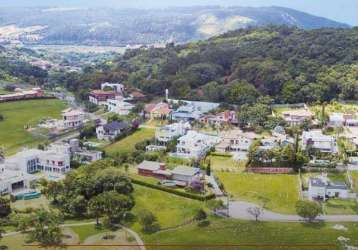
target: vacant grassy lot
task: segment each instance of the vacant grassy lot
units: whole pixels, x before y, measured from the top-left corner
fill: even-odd
[[[131,135],[117,142],[107,146],[104,148],[105,150],[108,155],[113,156],[117,153],[128,152],[132,152],[135,148],[135,144],[144,140],[147,139],[154,137],[155,131],[154,129],[141,128],[135,132]]]
[[[309,225],[301,223],[251,222],[219,218],[210,218],[211,224],[206,227],[199,227],[195,224],[188,225],[175,230],[160,232],[154,234],[142,236],[146,243],[177,244],[217,244],[217,246],[205,247],[200,247],[200,249],[230,249],[251,250],[262,249],[299,250],[310,249],[326,250],[335,249],[333,250],[343,249],[338,246],[337,237],[342,236],[350,239],[349,244],[358,246],[358,224],[354,223],[340,223],[348,229],[347,231],[341,231],[333,229],[334,224],[326,223],[317,223]],[[166,247],[167,250],[183,249],[192,250],[199,249],[194,247],[186,246],[182,246],[182,248],[174,247]],[[248,244],[245,246],[232,246],[229,248],[222,246],[226,244]],[[302,246],[305,244],[313,244],[310,246]],[[153,248],[146,248],[150,250],[159,248],[152,247]],[[295,248],[293,244],[299,245]],[[261,245],[261,247],[255,245]]]
[[[354,191],[358,193],[358,171],[355,171],[351,172],[351,174],[353,180],[353,187]]]
[[[352,199],[331,199],[323,203],[323,207],[324,213],[331,215],[340,214],[348,214],[346,215],[358,214],[358,203],[356,200]]]
[[[216,174],[224,185],[226,191],[235,199],[252,202],[259,204],[270,210],[283,213],[295,213],[295,205],[299,198],[299,191],[298,176],[294,175],[265,175],[246,173],[232,173],[222,172]]]
[[[233,160],[234,159],[230,156],[212,155],[208,156],[207,159],[211,161],[211,168],[214,172],[229,171],[243,171],[245,166],[245,162],[243,161],[238,162]]]
[[[134,215],[138,214],[141,210],[146,209],[152,212],[157,218],[162,228],[170,227],[179,225],[188,220],[192,218],[199,209],[204,207],[206,203],[185,198],[171,194],[161,191],[143,187],[135,184],[135,191],[134,195],[136,204],[133,210]],[[135,222],[133,225],[133,227],[137,232],[141,230],[139,223]]]
[[[62,101],[55,99],[51,99],[49,100],[35,100],[23,101],[4,103],[0,103],[0,113],[4,116],[5,120],[0,123],[0,146],[4,147],[6,154],[14,153],[18,148],[27,146],[36,145],[44,139],[42,138],[36,138],[27,131],[26,132],[25,126],[35,126],[39,120],[50,117],[53,118],[60,118],[61,111],[67,106]]]

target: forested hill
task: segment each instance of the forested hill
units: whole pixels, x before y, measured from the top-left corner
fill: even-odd
[[[278,103],[287,103],[325,101],[333,99],[351,99],[358,100],[358,28],[350,29],[327,29],[305,30],[283,26],[271,26],[262,28],[242,29],[203,41],[195,42],[177,46],[169,45],[163,49],[146,49],[128,50],[120,59],[105,65],[100,65],[95,69],[86,69],[87,73],[81,76],[72,74],[67,82],[67,87],[85,97],[87,89],[104,80],[125,82],[128,86],[139,88],[152,95],[162,95],[167,87],[172,97],[178,97],[240,104],[254,102],[259,95],[269,95]]]

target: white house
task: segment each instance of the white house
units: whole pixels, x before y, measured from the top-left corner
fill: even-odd
[[[21,171],[11,170],[5,168],[4,165],[0,164],[0,195],[11,194],[17,191],[24,189],[29,189],[32,182],[38,179],[39,178],[34,175],[31,175]]]
[[[74,109],[71,108],[67,109],[62,112],[63,122],[63,126],[65,129],[72,128],[77,128],[83,126],[84,117],[85,115],[83,111],[79,109]]]
[[[103,90],[107,87],[111,88],[112,89],[117,93],[119,93],[123,94],[125,89],[124,85],[119,83],[112,83],[106,82],[101,84],[101,90]]]
[[[322,152],[333,153],[337,153],[338,149],[336,141],[334,137],[332,136],[327,135],[323,135],[321,130],[312,130],[310,131],[303,131],[302,136],[302,145],[303,149],[306,149],[309,145],[314,148],[317,149]]]
[[[341,127],[345,125],[346,118],[345,117],[343,113],[333,113],[329,115],[329,121],[328,125],[334,127]]]
[[[176,148],[176,153],[172,154],[175,156],[189,159],[199,159],[205,156],[209,151],[213,147],[221,141],[220,137],[205,134],[190,130],[187,134],[179,138]]]
[[[342,182],[331,182],[327,177],[327,175],[321,175],[321,176],[313,178],[309,178],[308,183],[308,198],[311,200],[325,200],[328,198],[340,198],[345,199],[350,198],[349,191],[349,190],[346,184]]]
[[[64,174],[70,170],[70,154],[64,151],[64,148],[56,147],[50,147],[49,150],[44,151],[36,149],[28,149],[20,152],[15,155],[5,159],[4,165],[6,169],[20,171],[31,174],[35,172],[40,171],[51,173],[55,173]]]
[[[172,179],[178,181],[185,182],[187,186],[189,184],[190,184],[194,177],[200,174],[200,169],[198,168],[189,167],[185,166],[178,166],[171,171],[172,175]]]
[[[221,142],[215,147],[217,152],[233,152],[244,151],[248,151],[254,140],[255,139],[259,137],[254,133],[245,133],[242,131],[238,129],[235,130],[231,130],[222,132],[219,136],[222,138]]]
[[[118,114],[121,115],[128,115],[130,112],[135,106],[132,104],[124,101],[120,99],[108,99],[106,103],[106,106],[109,112],[113,112]]]
[[[177,137],[185,135],[187,131],[191,128],[190,124],[186,122],[177,122],[179,123],[175,123],[163,126],[156,129],[155,138],[158,142],[162,144],[166,144],[167,142],[172,140]]]
[[[116,137],[125,131],[129,129],[129,125],[128,124],[124,122],[119,122],[115,121],[104,125],[101,125],[96,128],[96,134],[98,139],[101,140],[107,140],[107,141],[115,139]]]
[[[307,109],[296,109],[294,110],[285,111],[281,114],[283,114],[283,118],[289,125],[294,126],[302,124],[305,120],[312,120],[313,118],[313,113]]]

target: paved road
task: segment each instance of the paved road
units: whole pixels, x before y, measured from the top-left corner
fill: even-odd
[[[256,220],[253,216],[247,212],[247,209],[251,207],[257,207],[257,205],[252,203],[240,201],[230,201],[229,206],[229,213],[230,217],[239,219],[248,220]],[[289,215],[277,213],[264,209],[258,220],[264,221],[268,221],[291,222],[299,222],[304,220],[297,215]],[[330,222],[358,222],[358,215],[321,215],[316,219]],[[222,212],[226,212],[228,210],[222,210]]]

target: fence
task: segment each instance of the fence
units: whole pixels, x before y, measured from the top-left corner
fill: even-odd
[[[292,173],[295,171],[291,168],[275,168],[257,167],[250,167],[246,169],[248,170],[246,171],[255,173],[272,174],[285,174]]]

